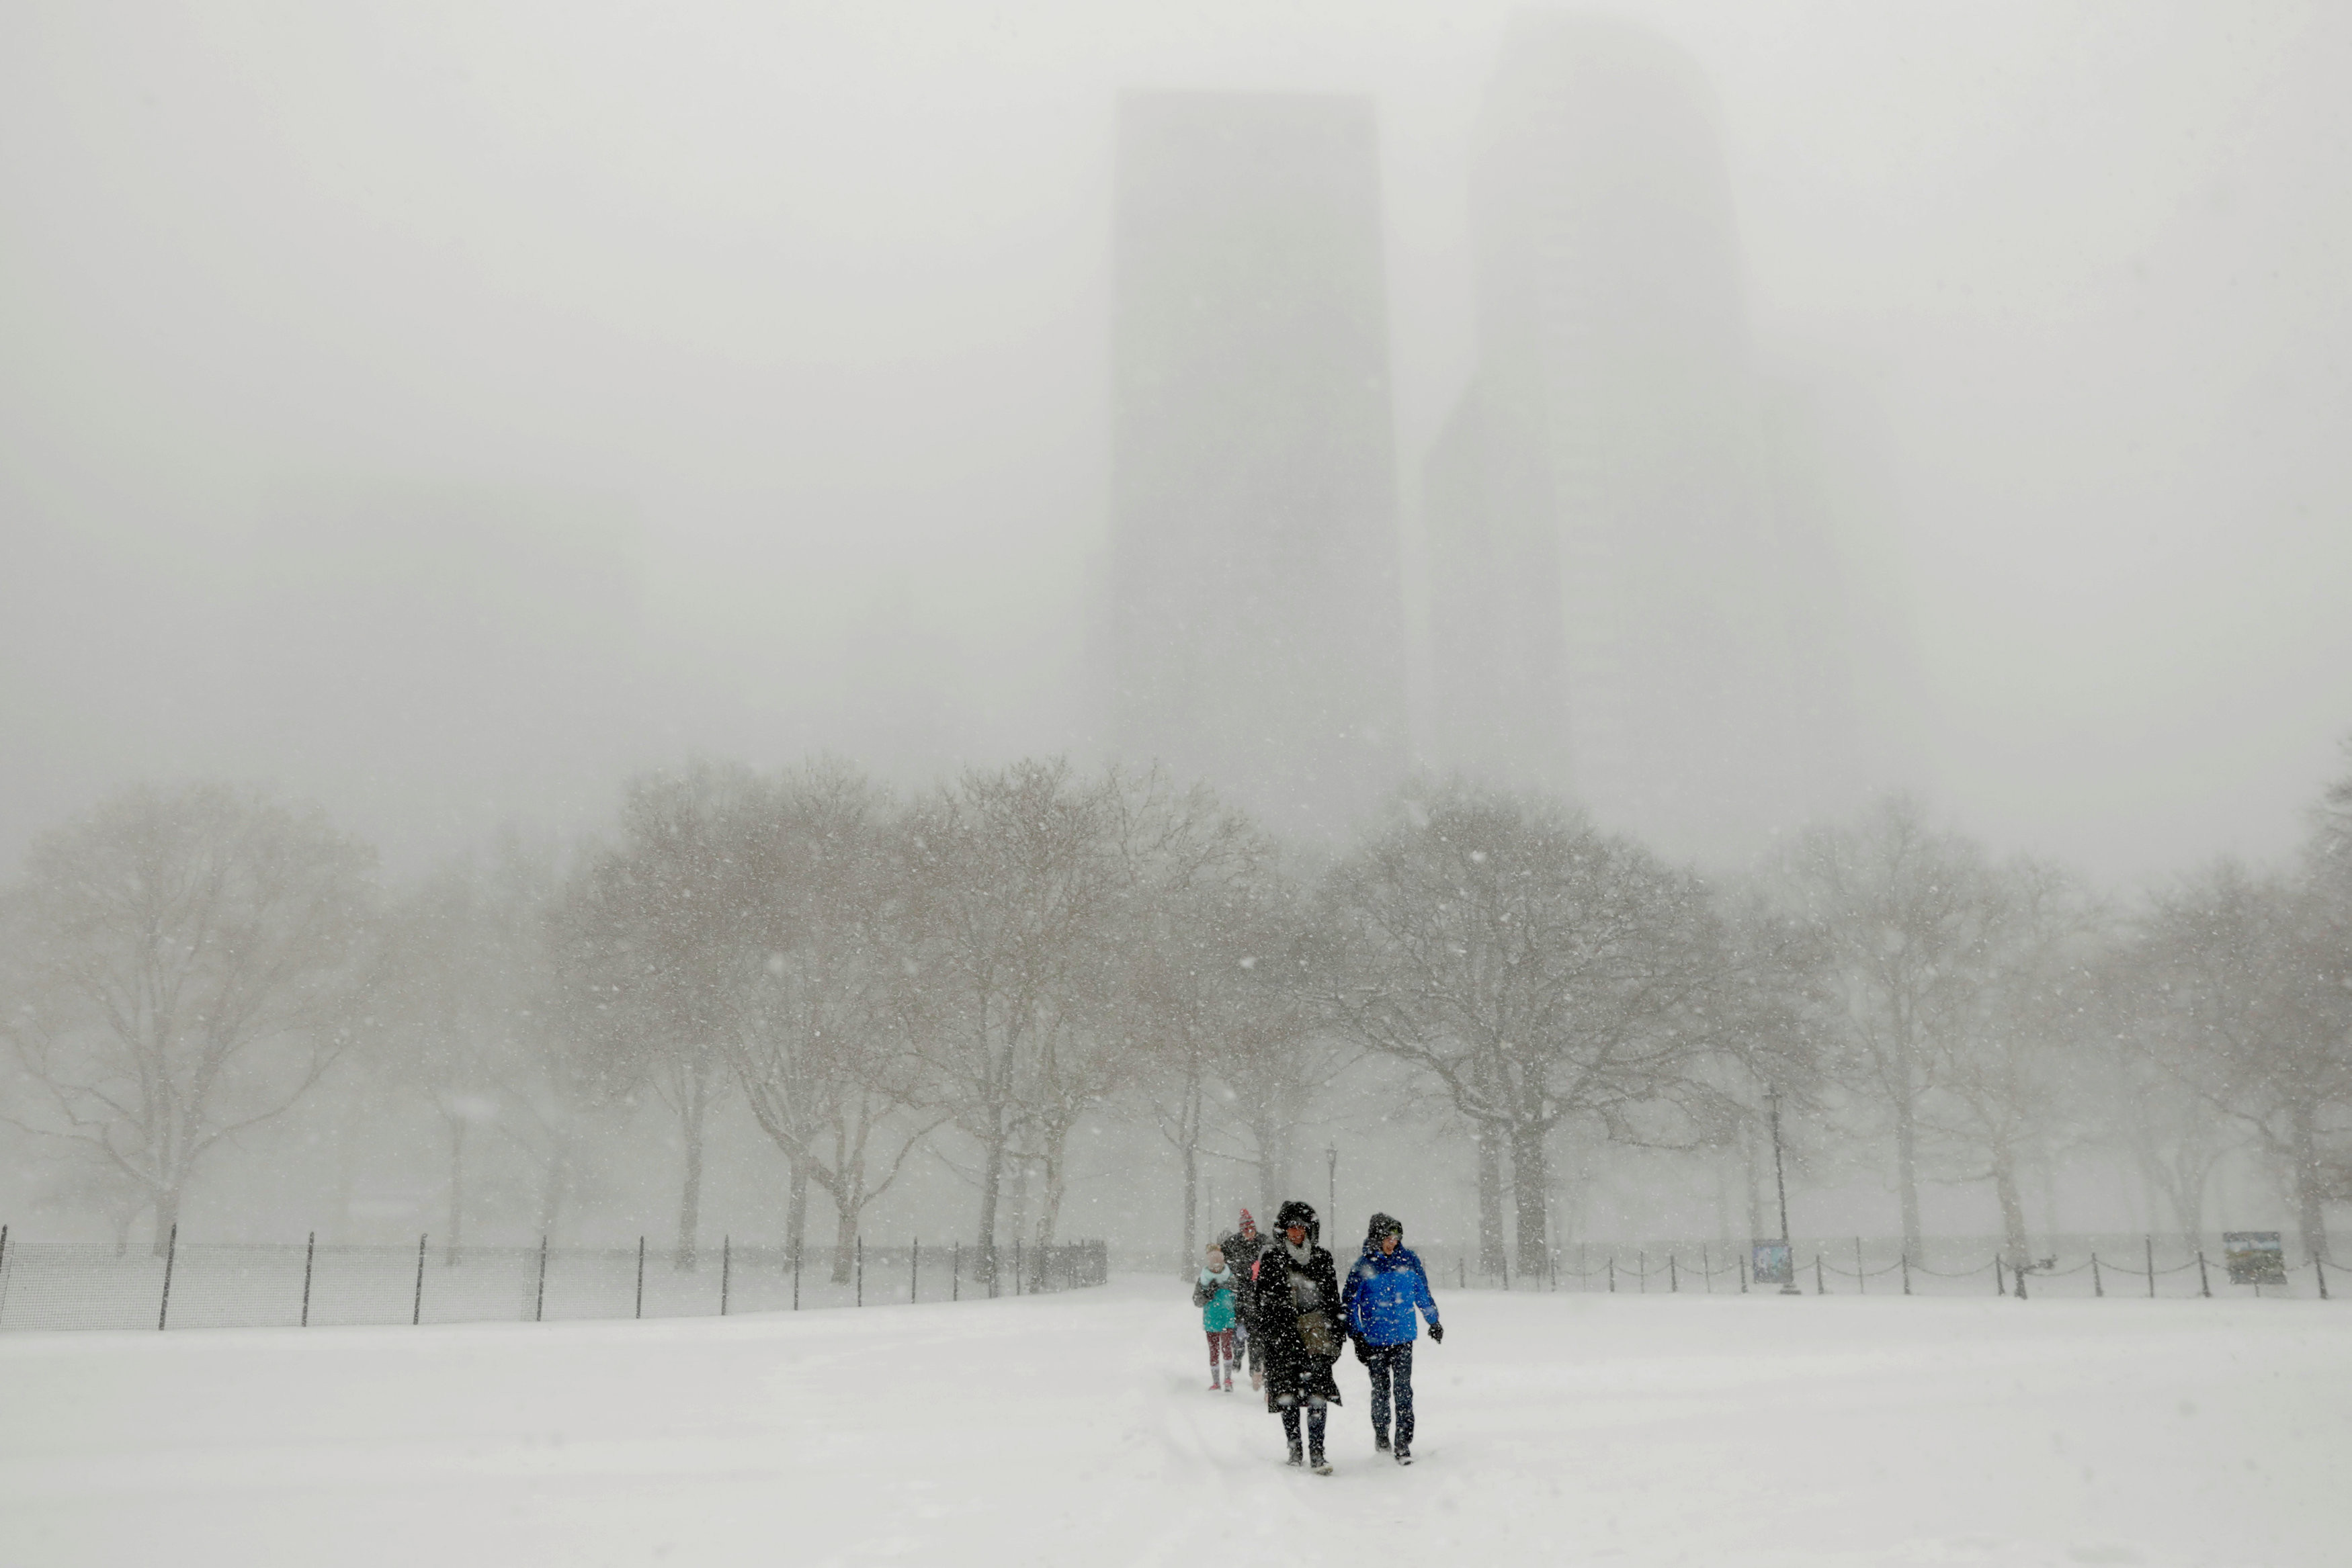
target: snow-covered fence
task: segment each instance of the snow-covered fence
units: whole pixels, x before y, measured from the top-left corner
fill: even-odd
[[[192,1243],[173,1239],[161,1254],[105,1244],[16,1241],[0,1229],[0,1330],[302,1326],[682,1317],[958,1301],[1098,1286],[1108,1280],[1108,1244],[1099,1240],[998,1249],[998,1267],[987,1269],[980,1249],[962,1243],[854,1244],[845,1260],[833,1249],[744,1246],[725,1238],[682,1267],[670,1249],[644,1240],[619,1248],[437,1246],[427,1236],[399,1245]]]
[[[1807,1294],[2073,1296],[2087,1298],[2161,1296],[2341,1298],[2352,1286],[2352,1274],[2331,1257],[2285,1264],[2285,1284],[2236,1285],[2229,1281],[2222,1235],[2110,1234],[2040,1238],[2021,1260],[1994,1237],[1928,1239],[1910,1257],[1895,1238],[1801,1239],[1791,1246],[1798,1289]],[[1747,1249],[1740,1241],[1673,1241],[1632,1244],[1592,1242],[1559,1247],[1532,1275],[1518,1265],[1517,1249],[1507,1249],[1503,1269],[1481,1270],[1476,1249],[1444,1242],[1414,1243],[1437,1288],[1582,1291],[1625,1294],[1736,1293],[1780,1289],[1750,1283]]]

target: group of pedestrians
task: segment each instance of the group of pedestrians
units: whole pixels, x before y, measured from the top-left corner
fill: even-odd
[[[1412,1369],[1419,1317],[1426,1317],[1432,1340],[1442,1343],[1444,1329],[1419,1257],[1402,1245],[1402,1225],[1386,1214],[1372,1215],[1360,1255],[1342,1285],[1331,1253],[1319,1244],[1319,1219],[1310,1204],[1291,1199],[1277,1212],[1275,1236],[1262,1237],[1246,1208],[1236,1231],[1209,1247],[1192,1292],[1208,1337],[1212,1392],[1231,1392],[1236,1360],[1245,1360],[1251,1388],[1264,1391],[1266,1409],[1283,1420],[1290,1465],[1330,1475],[1325,1443],[1328,1407],[1342,1401],[1333,1369],[1349,1345],[1370,1375],[1375,1449],[1410,1465],[1414,1428]]]

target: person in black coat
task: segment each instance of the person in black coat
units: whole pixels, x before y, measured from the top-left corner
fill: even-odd
[[[1266,1408],[1281,1416],[1288,1442],[1290,1465],[1306,1464],[1321,1476],[1332,1473],[1324,1452],[1328,1406],[1341,1400],[1332,1369],[1346,1341],[1340,1293],[1331,1254],[1316,1243],[1320,1228],[1314,1208],[1301,1200],[1291,1200],[1278,1211],[1276,1234],[1261,1254],[1251,1316],[1253,1336],[1263,1343]],[[1307,1450],[1302,1458],[1300,1416],[1306,1414]]]
[[[1255,1291],[1251,1286],[1258,1260],[1271,1242],[1259,1232],[1247,1207],[1241,1210],[1238,1228],[1220,1239],[1219,1246],[1243,1287],[1236,1292],[1236,1309],[1242,1341],[1254,1389],[1264,1388],[1263,1354],[1251,1322],[1255,1307]]]

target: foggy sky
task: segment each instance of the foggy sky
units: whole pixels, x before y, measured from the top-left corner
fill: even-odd
[[[408,868],[517,816],[572,827],[607,817],[624,772],[702,750],[768,764],[828,747],[912,782],[963,759],[1099,746],[1108,497],[1110,186],[1114,102],[1126,87],[1369,91],[1379,104],[1408,613],[1420,614],[1419,470],[1475,358],[1466,206],[1471,131],[1507,7],[1485,4],[564,5],[14,5],[0,24],[0,864],[37,831],[132,778],[226,774],[310,794]],[[2352,12],[2315,5],[1621,5],[1695,54],[1719,95],[1759,369],[1808,400],[1837,467],[1884,503],[1927,693],[1921,786],[1961,826],[2126,879],[2289,844],[2352,716]]]

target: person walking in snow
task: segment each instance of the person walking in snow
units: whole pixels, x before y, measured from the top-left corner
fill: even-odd
[[[1217,1243],[1242,1286],[1237,1295],[1236,1341],[1245,1356],[1254,1392],[1264,1387],[1263,1352],[1250,1318],[1254,1301],[1253,1286],[1259,1260],[1267,1243],[1259,1231],[1248,1208],[1242,1208],[1238,1228]]]
[[[1432,1342],[1442,1343],[1443,1330],[1423,1264],[1415,1254],[1402,1245],[1402,1224],[1386,1214],[1372,1215],[1360,1258],[1352,1268],[1342,1292],[1347,1327],[1358,1358],[1368,1368],[1371,1387],[1370,1415],[1377,1450],[1391,1451],[1397,1464],[1410,1465],[1415,1427],[1412,1377],[1413,1345],[1417,1333],[1415,1309],[1427,1318]],[[1396,1424],[1393,1448],[1389,1436],[1391,1402]]]
[[[1261,1255],[1252,1301],[1253,1335],[1263,1343],[1266,1408],[1281,1416],[1288,1444],[1288,1463],[1328,1476],[1333,1471],[1324,1454],[1328,1406],[1341,1402],[1332,1368],[1343,1345],[1342,1304],[1331,1253],[1316,1244],[1320,1227],[1314,1207],[1301,1200],[1284,1203],[1277,1216],[1277,1235]],[[1302,1456],[1301,1413],[1306,1424],[1306,1451]]]
[[[1232,1392],[1238,1281],[1218,1246],[1213,1243],[1206,1249],[1204,1267],[1198,1272],[1192,1295],[1193,1304],[1202,1311],[1202,1325],[1207,1337],[1211,1375],[1210,1392]]]

